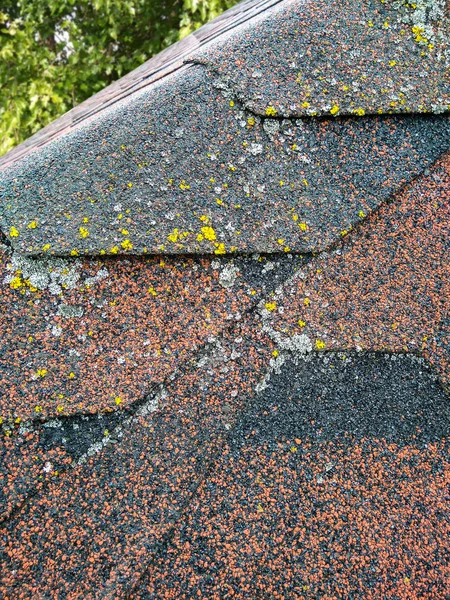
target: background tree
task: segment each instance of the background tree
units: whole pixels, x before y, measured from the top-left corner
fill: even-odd
[[[237,2],[239,0],[2,0],[0,8],[0,156],[68,110],[135,68],[167,46],[184,37]]]

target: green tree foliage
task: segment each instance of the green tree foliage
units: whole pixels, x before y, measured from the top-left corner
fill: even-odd
[[[135,68],[166,47],[184,37],[234,4],[238,0],[3,0],[0,4],[0,156],[62,114]]]

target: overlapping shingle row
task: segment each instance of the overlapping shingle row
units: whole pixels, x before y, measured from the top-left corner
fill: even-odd
[[[252,402],[221,451],[221,457],[201,485],[169,543],[164,545],[131,598],[248,598],[341,598],[345,597],[384,598],[445,598],[449,582],[448,547],[449,525],[445,517],[448,501],[449,449],[448,428],[450,420],[448,401],[425,366],[405,356],[329,353],[305,362],[288,360],[272,378],[266,390]]]
[[[291,597],[444,598],[448,587],[448,524],[444,516],[449,473],[447,389],[450,369],[449,282],[450,196],[449,123],[448,110],[448,18],[445,3],[307,2],[287,1],[188,60],[201,64],[170,68],[174,72],[107,111],[100,105],[95,117],[4,171],[2,177],[1,322],[3,343],[0,353],[1,483],[0,596],[7,598],[156,598]]]
[[[295,1],[281,3],[239,29],[228,33],[223,44],[213,44],[194,55],[193,59],[210,68],[231,85],[248,107],[261,115],[275,114],[287,117],[338,114],[353,115],[449,111],[450,100],[449,8],[445,0],[409,2],[378,0]]]
[[[396,197],[392,203],[383,207],[358,230],[351,234],[334,254],[312,261],[305,269],[301,278],[285,286],[286,294],[279,303],[285,308],[281,314],[274,312],[275,329],[286,335],[300,330],[308,335],[318,349],[337,349],[352,348],[370,350],[384,350],[422,354],[434,364],[443,382],[448,385],[450,373],[450,348],[448,342],[448,316],[450,305],[450,158],[448,154],[438,162],[426,177],[420,178]]]

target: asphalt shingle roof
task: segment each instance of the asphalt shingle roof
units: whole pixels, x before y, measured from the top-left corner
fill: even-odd
[[[448,589],[448,534],[446,487],[441,454],[448,454],[449,401],[422,363],[405,356],[335,354],[318,356],[298,364],[289,359],[272,378],[267,388],[249,406],[221,450],[221,457],[201,485],[192,503],[193,509],[184,518],[170,544],[165,544],[146,572],[142,586],[130,598],[223,598],[225,594],[256,598],[350,597],[379,598],[444,597]]]
[[[416,4],[376,1],[245,2],[43,130],[1,161],[0,188],[0,431],[0,596],[6,598],[158,598],[339,597],[444,599],[448,585],[448,475],[450,351],[450,153],[448,3],[422,0]]]

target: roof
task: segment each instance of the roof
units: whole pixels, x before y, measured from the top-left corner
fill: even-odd
[[[242,3],[56,121],[0,160],[0,326],[0,457],[0,596],[7,598],[207,598],[289,597],[446,598],[448,586],[448,481],[450,358],[450,147],[448,3],[343,0],[338,2],[286,0]]]
[[[281,2],[207,42],[196,52],[187,55],[182,66],[175,62],[157,80],[148,66],[148,84],[67,131],[65,116],[58,135],[11,165],[8,161],[0,179],[1,225],[15,249],[30,255],[180,253],[277,252],[280,246],[303,253],[328,246],[337,233],[354,225],[362,211],[365,215],[436,159],[448,147],[449,119],[391,118],[387,114],[448,113],[450,81],[446,16],[437,3],[435,10],[402,9],[380,2]],[[336,181],[332,155],[341,162],[359,163],[363,174],[357,176],[349,166]],[[364,121],[357,117],[367,114],[378,115]],[[297,118],[315,115],[321,118],[307,120]]]

